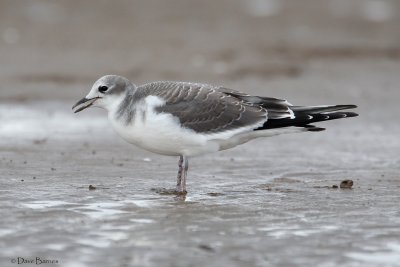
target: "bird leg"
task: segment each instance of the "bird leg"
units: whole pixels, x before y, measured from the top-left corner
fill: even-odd
[[[180,158],[178,164],[178,171],[177,178],[176,191],[179,191],[180,185],[181,185],[183,169],[183,156],[180,156]]]
[[[187,193],[186,188],[186,182],[188,167],[188,161],[187,157],[183,156],[180,156],[179,162],[178,166],[179,166],[177,178],[176,191],[179,194],[185,194]]]

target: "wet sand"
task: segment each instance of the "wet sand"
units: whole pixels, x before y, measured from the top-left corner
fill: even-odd
[[[21,4],[6,1],[0,5],[0,20],[2,24],[0,113],[0,266],[18,266],[11,261],[19,258],[57,260],[44,266],[396,266],[400,263],[400,194],[400,126],[397,122],[400,76],[398,21],[398,2],[387,1],[391,11],[387,18],[378,16],[358,2],[338,15],[333,11],[342,7],[322,4],[318,1],[300,1],[306,6],[312,5],[319,15],[292,1],[268,1],[270,7],[245,6],[240,1],[202,2],[150,1],[138,4],[122,1],[114,5],[103,3],[95,6],[82,2],[79,8],[67,1],[49,4],[43,1]],[[86,94],[94,80],[106,73],[120,73],[139,83],[155,80],[187,80],[214,83],[255,94],[285,98],[295,104],[306,105],[325,104],[357,104],[360,117],[320,124],[328,129],[324,132],[289,135],[257,140],[227,151],[192,159],[188,179],[188,194],[185,200],[155,192],[159,188],[173,188],[176,178],[177,158],[159,156],[126,144],[110,129],[104,111],[92,109],[76,115],[71,112],[72,104]],[[351,189],[332,188],[349,178],[354,183]],[[105,10],[115,18],[111,23],[104,19]]]

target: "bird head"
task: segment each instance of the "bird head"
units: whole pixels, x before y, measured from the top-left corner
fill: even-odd
[[[89,93],[83,98],[76,103],[72,108],[75,113],[79,112],[91,106],[105,109],[110,110],[121,102],[124,97],[128,91],[135,89],[135,86],[127,79],[121,76],[115,75],[106,75],[97,80],[93,85]]]

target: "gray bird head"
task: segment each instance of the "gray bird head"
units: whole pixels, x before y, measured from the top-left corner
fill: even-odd
[[[133,93],[136,87],[127,79],[121,76],[113,75],[107,75],[102,77],[95,82],[87,96],[82,99],[75,104],[71,109],[75,109],[75,113],[79,112],[91,106],[103,108],[109,110],[118,105],[123,99],[127,93],[131,92]]]

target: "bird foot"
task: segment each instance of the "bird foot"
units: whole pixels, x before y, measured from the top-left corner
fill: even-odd
[[[188,193],[187,192],[186,190],[168,189],[166,188],[152,188],[151,190],[157,193],[157,194],[164,195],[169,195],[184,196]]]

